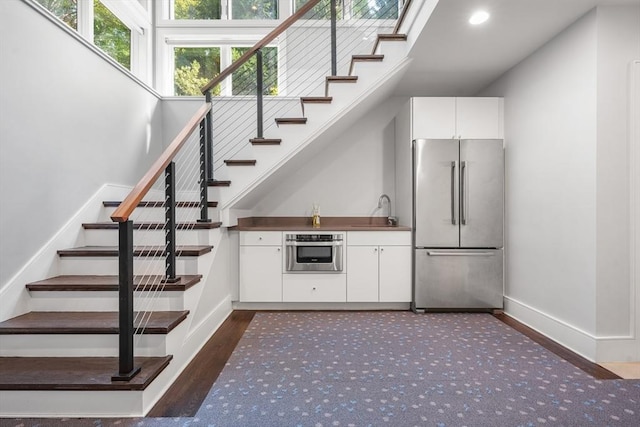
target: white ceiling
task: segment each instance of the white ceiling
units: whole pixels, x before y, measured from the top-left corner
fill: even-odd
[[[406,76],[396,89],[397,95],[426,96],[472,96],[547,42],[594,7],[600,5],[619,5],[640,4],[640,0],[440,0],[428,22],[410,53],[413,61]],[[490,19],[482,25],[472,26],[467,21],[472,12],[482,8],[491,14]],[[413,0],[415,7],[420,0]]]

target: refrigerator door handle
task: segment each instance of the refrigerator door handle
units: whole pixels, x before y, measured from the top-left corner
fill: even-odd
[[[458,251],[454,252],[448,251],[450,252],[444,251],[427,251],[427,256],[494,256],[496,252],[460,252]]]
[[[455,210],[455,179],[457,162],[452,160],[451,165],[451,221],[452,225],[456,225]]]
[[[461,219],[460,221],[461,225],[466,225],[466,217],[465,194],[465,181],[466,161],[462,161],[461,163],[460,192],[460,205]]]

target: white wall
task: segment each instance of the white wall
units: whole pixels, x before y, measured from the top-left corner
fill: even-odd
[[[69,34],[19,0],[2,0],[0,4],[0,50],[2,57],[0,68],[0,180],[0,287],[4,286],[19,270],[104,183],[133,185],[160,152],[162,145],[159,99]]]
[[[640,338],[633,335],[635,287],[630,278],[630,253],[631,223],[629,197],[630,191],[629,133],[631,116],[629,112],[629,63],[640,56],[640,6],[610,6],[593,10],[500,78],[481,94],[505,97],[505,113],[507,213],[506,311],[593,361],[637,360]]]
[[[507,312],[590,358],[594,358],[595,344],[592,338],[596,328],[596,121],[596,14],[592,11],[507,73],[481,94],[485,96],[503,96],[505,108],[506,181],[506,261],[505,308]]]
[[[321,216],[387,216],[386,205],[383,210],[376,208],[380,194],[387,193],[394,204],[394,177],[395,173],[394,144],[395,136],[394,117],[405,98],[393,98],[386,101],[368,113],[346,132],[329,145],[310,162],[291,175],[275,190],[265,195],[253,208],[253,215],[258,216],[310,216],[312,203],[319,203]]]
[[[598,113],[597,128],[597,249],[597,335],[603,337],[628,335],[632,334],[631,317],[634,295],[630,280],[630,216],[629,191],[630,185],[629,162],[629,123],[630,63],[634,60],[640,60],[640,4],[635,7],[602,7],[597,10],[598,39],[597,50],[598,97],[597,104]],[[634,119],[640,122],[640,116]]]

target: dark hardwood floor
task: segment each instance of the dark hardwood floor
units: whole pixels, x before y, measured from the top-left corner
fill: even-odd
[[[201,405],[211,387],[219,375],[256,312],[252,311],[234,311],[213,336],[147,416],[152,417],[193,417]],[[570,363],[598,379],[621,379],[617,375],[598,365],[587,360],[505,314],[501,313],[493,315],[498,319]]]

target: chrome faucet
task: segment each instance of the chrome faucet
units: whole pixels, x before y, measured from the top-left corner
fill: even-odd
[[[393,226],[397,225],[397,218],[393,217],[392,214],[392,208],[390,198],[387,194],[382,194],[379,199],[378,204],[378,208],[382,208],[383,206],[383,201],[386,199],[388,206],[387,226],[388,225]]]

